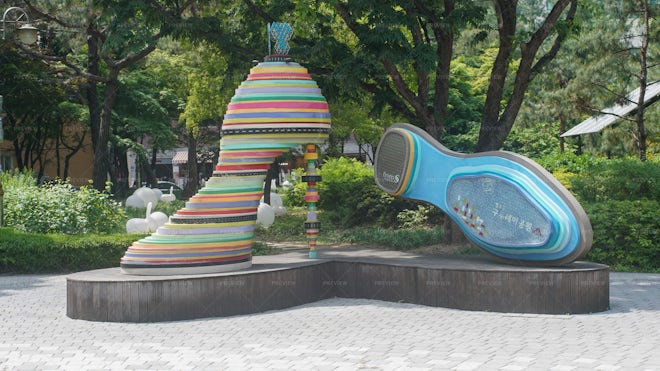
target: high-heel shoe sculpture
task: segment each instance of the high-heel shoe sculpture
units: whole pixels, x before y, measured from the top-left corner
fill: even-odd
[[[324,143],[330,131],[331,121],[327,102],[306,69],[287,56],[289,48],[287,41],[292,35],[291,26],[283,23],[271,23],[269,27],[269,40],[274,39],[275,51],[251,69],[246,81],[242,82],[228,106],[223,121],[219,160],[213,175],[202,189],[187,202],[185,208],[177,211],[164,226],[151,235],[133,243],[120,261],[121,273],[141,275],[166,275],[214,273],[240,270],[251,266],[254,230],[260,198],[263,194],[263,184],[269,167],[278,156],[299,145],[306,145],[305,159],[308,163],[308,172],[304,179],[309,185],[305,200],[310,207],[305,225],[312,258],[316,256],[316,237],[320,225],[316,213],[316,183],[322,180],[316,174],[314,164],[317,157],[315,146]]]
[[[526,157],[505,151],[494,151],[467,155],[454,152],[443,146],[423,130],[408,124],[395,124],[385,133],[378,146],[374,167],[376,184],[382,189],[392,195],[425,201],[436,205],[455,221],[470,240],[485,251],[510,263],[548,266],[567,264],[586,255],[592,245],[592,229],[587,215],[577,200],[548,172],[539,165]]]

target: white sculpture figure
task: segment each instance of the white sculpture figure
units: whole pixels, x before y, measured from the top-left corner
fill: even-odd
[[[275,208],[283,206],[283,201],[280,195],[276,193],[271,193],[270,196],[271,203],[269,204],[274,208]]]
[[[286,215],[287,210],[286,207],[282,206],[275,206],[277,207],[273,207],[274,212],[276,216],[282,216]]]
[[[170,189],[169,194],[164,194],[160,197],[160,201],[169,203],[174,201],[176,198],[176,197],[173,193],[173,187],[170,187]]]
[[[154,194],[156,198],[157,201],[160,200],[163,193],[162,192],[159,188],[151,188],[151,190]]]
[[[135,195],[132,195],[127,198],[125,203],[126,207],[143,208],[145,208],[146,204],[143,199]]]
[[[149,224],[152,223],[151,216],[151,211],[153,204],[152,202],[148,202],[146,209],[146,216],[144,219],[140,218],[133,218],[128,220],[126,224],[126,229],[127,233],[149,233],[151,229]]]
[[[270,206],[272,207],[275,216],[282,216],[286,214],[287,209],[283,205],[283,201],[280,195],[276,193],[270,193]],[[264,201],[264,197],[262,197],[260,202],[263,203]]]
[[[151,232],[156,232],[157,228],[164,225],[168,222],[169,218],[165,213],[158,211],[154,212],[150,215],[151,222],[150,220],[149,226],[151,230]]]
[[[266,228],[270,227],[273,223],[275,218],[274,209],[268,204],[261,202],[257,210],[257,217],[256,224],[260,225],[261,227]]]
[[[155,193],[154,194],[153,190],[147,187],[141,187],[134,192],[134,195],[142,199],[143,200],[145,205],[146,205],[150,202],[152,202],[154,206],[158,203],[158,200]]]

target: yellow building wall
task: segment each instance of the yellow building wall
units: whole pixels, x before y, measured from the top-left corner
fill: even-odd
[[[70,159],[68,173],[68,177],[72,185],[78,186],[87,185],[91,179],[93,174],[93,150],[89,133],[84,140],[82,148]],[[65,161],[65,157],[69,154],[69,150],[65,148],[61,148],[59,153],[60,161],[60,173],[57,172],[57,154],[54,141],[48,141],[45,147],[47,148],[44,152],[44,174],[45,180],[52,180],[63,176]],[[15,156],[12,142],[4,140],[0,144],[0,154],[3,156],[9,156],[13,159],[11,162],[15,168],[17,163]],[[38,172],[38,167],[33,171]],[[12,170],[8,169],[3,168],[3,170]]]
[[[68,177],[71,184],[78,186],[88,185],[93,176],[93,153],[91,140],[86,138],[83,147],[69,160]],[[44,167],[44,175],[51,179],[60,178],[63,176],[65,161],[65,156],[70,152],[65,149],[60,149],[60,174],[57,174],[57,169],[56,152],[54,148],[46,152],[47,163]]]

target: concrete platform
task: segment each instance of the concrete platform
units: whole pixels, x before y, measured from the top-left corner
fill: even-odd
[[[318,259],[308,259],[305,251],[254,257],[252,268],[233,272],[203,275],[169,276],[135,276],[121,274],[118,268],[80,272],[67,276],[67,316],[76,319],[111,322],[158,322],[255,313],[291,307],[333,297],[373,299],[476,311],[550,314],[587,313],[606,311],[609,307],[609,266],[579,261],[557,268],[524,267],[502,264],[487,257],[446,255],[423,256],[394,251],[342,249],[320,249]]]

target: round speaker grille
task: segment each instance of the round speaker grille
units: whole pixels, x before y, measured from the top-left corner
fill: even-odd
[[[405,183],[406,175],[409,164],[411,147],[410,138],[405,134],[397,130],[391,130],[384,134],[378,147],[374,167],[376,184],[383,190],[388,193],[396,195],[402,193],[406,185]]]

